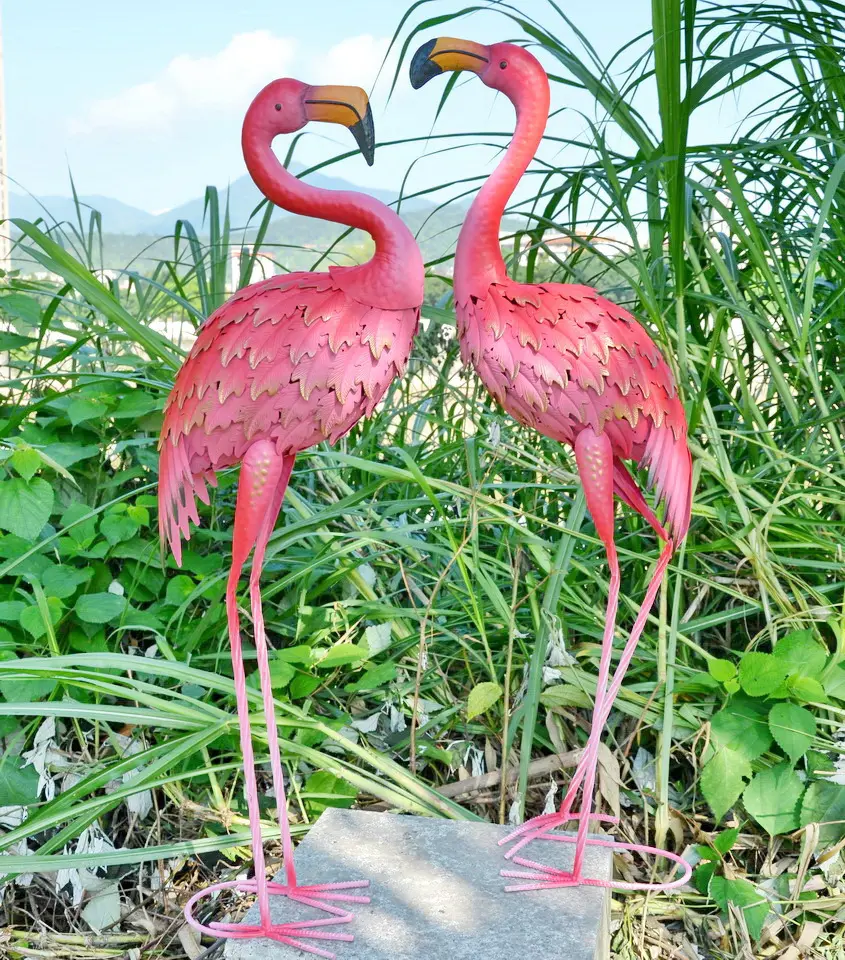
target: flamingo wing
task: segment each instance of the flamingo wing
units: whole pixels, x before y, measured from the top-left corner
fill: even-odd
[[[609,433],[615,456],[634,460],[649,471],[649,484],[666,506],[666,516],[676,540],[682,539],[688,529],[691,504],[691,461],[686,438],[686,419],[671,370],[647,333],[632,315],[587,286],[560,284],[527,285],[508,280],[491,284],[484,298],[474,297],[457,311],[463,360],[474,366],[483,382],[506,411],[522,423],[570,446],[584,426]],[[633,478],[620,475],[616,493],[625,490],[631,503]]]
[[[279,454],[294,454],[323,440],[336,441],[362,417],[370,415],[393,379],[404,371],[418,323],[419,309],[380,309],[359,302],[343,291],[329,274],[298,273],[277,276],[242,289],[204,322],[166,403],[160,443],[159,522],[162,542],[168,541],[177,563],[181,562],[181,538],[189,539],[189,522],[199,523],[195,499],[208,503],[207,483],[215,484],[215,472],[239,462],[257,438],[274,440]]]

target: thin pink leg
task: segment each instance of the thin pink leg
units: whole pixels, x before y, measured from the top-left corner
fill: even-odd
[[[280,458],[281,464],[272,501],[263,521],[256,541],[250,578],[250,593],[255,645],[263,699],[263,703],[280,832],[282,840],[286,883],[282,885],[274,883],[268,885],[269,892],[288,896],[299,888],[297,881],[284,778],[281,762],[267,643],[260,589],[260,579],[267,544],[274,528],[294,464],[294,456]],[[356,887],[364,888],[369,885],[368,881],[349,881],[342,883],[310,885],[306,889],[311,895],[323,890],[329,896],[320,898],[359,903],[369,903],[369,897],[352,895],[342,892]],[[277,456],[271,443],[264,441],[270,449],[262,452],[266,462]]]
[[[272,775],[277,802],[277,811],[283,850],[283,857],[288,887],[297,887],[290,825],[287,813],[287,802],[278,741],[278,730],[276,721],[260,587],[260,579],[267,544],[274,528],[294,463],[294,456],[279,459],[278,468],[271,471],[276,481],[269,507],[261,523],[255,545],[249,584],[254,638],[263,702]],[[273,450],[269,461],[275,465],[276,455]]]
[[[508,887],[508,890],[538,889],[587,883],[630,889],[668,889],[686,882],[689,875],[688,865],[676,855],[650,847],[589,839],[588,834],[590,819],[612,820],[590,816],[601,733],[606,723],[673,552],[673,543],[667,541],[609,688],[608,684],[614,626],[618,603],[619,571],[613,536],[613,492],[645,516],[657,532],[665,538],[665,532],[647,506],[627,470],[621,479],[614,465],[611,444],[606,436],[585,429],[576,440],[575,453],[589,508],[598,532],[606,547],[611,577],[593,720],[587,746],[574,774],[558,813],[535,818],[514,831],[499,843],[504,844],[517,840],[505,857],[540,872],[535,874],[502,870],[502,875],[533,880],[533,884]],[[582,875],[584,854],[588,843],[668,857],[684,867],[684,877],[669,884],[626,885],[607,881],[586,880]],[[535,839],[552,839],[576,843],[572,872],[561,871],[515,855]],[[568,821],[578,819],[577,838],[562,837],[548,832]],[[572,807],[580,789],[582,797],[582,811],[572,814]],[[608,490],[608,477],[612,485]]]
[[[309,885],[297,885],[275,718],[266,639],[260,596],[259,581],[267,542],[274,527],[293,465],[293,457],[280,457],[270,441],[263,440],[253,444],[243,459],[236,506],[233,540],[233,556],[226,594],[227,613],[244,769],[245,790],[252,838],[255,878],[249,881],[234,881],[215,884],[196,894],[186,904],[185,915],[188,922],[201,933],[224,938],[245,938],[268,937],[321,957],[334,958],[333,954],[314,946],[303,943],[303,939],[351,941],[352,935],[327,932],[320,928],[346,924],[352,921],[354,915],[326,901],[369,902],[369,898],[348,894],[344,891],[367,886],[366,881]],[[254,545],[255,555],[250,585],[256,647],[272,768],[283,846],[287,883],[277,884],[267,880],[261,829],[261,822],[237,602],[237,587],[242,568]],[[200,900],[227,889],[256,894],[259,908],[259,925],[213,923],[205,925],[194,919],[193,909]],[[328,914],[326,918],[277,924],[271,921],[269,895],[280,895]]]

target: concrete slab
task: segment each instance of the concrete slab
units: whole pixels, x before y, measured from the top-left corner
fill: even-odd
[[[304,884],[369,878],[371,905],[353,905],[355,923],[335,929],[355,934],[355,943],[323,944],[343,960],[609,960],[608,934],[609,898],[607,889],[586,886],[506,895],[499,872],[503,862],[497,842],[508,829],[490,824],[330,809],[325,812],[297,850],[298,874]],[[278,960],[307,956],[295,948],[265,940],[227,941],[225,960]],[[610,853],[606,848],[588,847],[585,875],[606,879],[612,870]],[[282,898],[275,898],[273,918],[280,922],[316,916],[313,912]],[[565,869],[571,864],[573,848],[570,844],[544,844],[542,851],[544,861]],[[245,922],[257,923],[257,907],[246,914]]]

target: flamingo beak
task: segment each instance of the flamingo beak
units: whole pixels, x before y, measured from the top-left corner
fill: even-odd
[[[375,138],[372,114],[367,95],[361,88],[349,86],[312,86],[307,89],[304,101],[307,120],[338,123],[349,128],[367,164],[372,166],[374,161]]]
[[[411,85],[415,89],[419,89],[432,78],[448,71],[469,70],[480,74],[489,62],[489,50],[486,46],[469,41],[448,37],[441,37],[425,43],[417,50],[412,59],[409,72]]]

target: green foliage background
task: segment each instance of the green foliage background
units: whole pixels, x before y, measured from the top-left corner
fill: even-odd
[[[845,813],[841,759],[845,677],[843,621],[843,265],[845,261],[843,5],[831,0],[742,3],[653,0],[653,31],[620,51],[609,69],[551,1],[543,23],[526,19],[514,4],[477,4],[446,15],[418,2],[402,18],[394,42],[413,52],[421,30],[472,36],[474,13],[496,6],[503,34],[534,45],[550,69],[555,105],[580,87],[596,104],[578,165],[532,169],[533,198],[510,212],[528,225],[514,239],[514,276],[595,283],[631,307],[673,359],[688,413],[697,487],[691,532],[671,571],[611,718],[608,741],[621,760],[622,833],[687,850],[698,862],[692,887],[662,909],[725,919],[720,933],[697,927],[700,942],[724,957],[780,914],[791,931],[809,917],[829,924],[818,949],[840,950],[836,917]],[[0,806],[26,804],[27,821],[0,836],[0,851],[26,840],[35,856],[7,855],[7,874],[103,863],[104,855],[73,853],[74,837],[97,820],[119,848],[104,859],[116,865],[240,846],[246,841],[223,600],[236,476],[225,475],[180,570],[160,562],[155,528],[156,442],[164,400],[183,352],[154,322],[166,316],[194,327],[225,299],[230,230],[225,210],[211,189],[204,226],[177,225],[170,258],[123,284],[101,279],[98,216],[56,226],[20,222],[16,257],[61,278],[58,282],[11,274],[0,292],[6,372],[0,420],[0,730],[10,751],[0,766]],[[447,269],[432,263],[425,328],[407,376],[394,385],[374,417],[336,446],[300,456],[263,577],[286,765],[294,778],[298,832],[327,804],[377,798],[390,809],[440,816],[492,818],[543,802],[528,786],[531,758],[581,745],[593,693],[606,592],[606,570],[567,451],[505,419],[459,365]],[[143,847],[126,843],[125,797],[152,788],[160,808],[201,810],[192,831]],[[33,769],[18,758],[46,715],[54,717],[78,782],[44,802]],[[436,791],[485,747],[501,766],[517,764],[517,783],[488,806],[449,800]],[[656,546],[641,522],[623,512],[617,525],[624,580],[621,623],[630,622],[649,577]],[[688,144],[689,118],[711,100],[741,93],[750,118],[730,143]],[[639,787],[632,760],[640,746],[656,757],[654,783]],[[588,240],[611,228],[626,230],[628,243],[613,257]],[[638,98],[657,96],[660,124],[652,130],[637,109]],[[754,81],[762,75],[778,80],[775,99],[756,102]],[[615,942],[618,957],[637,956],[625,923]],[[550,232],[574,237],[565,257],[544,242]],[[572,656],[549,677],[549,645]],[[774,852],[792,858],[773,881],[767,867]],[[137,737],[145,750],[125,752],[115,734]],[[244,257],[240,285],[249,282],[254,262]],[[623,916],[648,906],[629,897]],[[103,787],[135,770],[116,792]],[[800,884],[820,877],[811,896]]]

